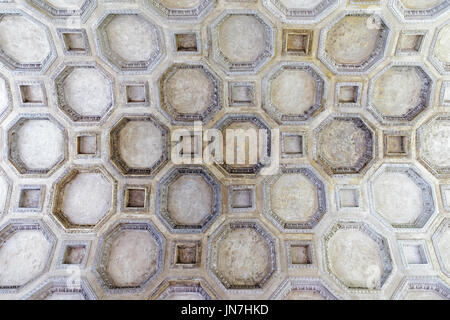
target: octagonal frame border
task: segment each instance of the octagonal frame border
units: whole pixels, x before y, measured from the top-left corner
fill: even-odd
[[[164,280],[154,289],[150,295],[150,300],[165,300],[164,298],[168,296],[171,292],[194,292],[199,294],[205,298],[205,300],[214,300],[218,298],[217,294],[209,284],[203,277],[199,276],[199,277],[182,278],[174,277],[169,277]],[[167,291],[174,287],[176,289],[170,292]],[[185,291],[178,291],[177,288],[181,288]]]
[[[109,156],[107,162],[111,164],[115,168],[124,176],[130,177],[140,177],[144,176],[153,177],[165,166],[170,159],[170,132],[167,126],[164,125],[155,115],[146,113],[144,114],[135,114],[127,113],[122,115],[108,128],[109,132],[108,135],[109,143]],[[154,126],[160,130],[162,136],[164,148],[163,153],[157,162],[155,162],[151,168],[141,169],[131,168],[123,170],[129,166],[121,159],[118,150],[114,145],[118,143],[112,140],[111,133],[115,130],[122,130],[125,125],[131,121],[150,121]],[[117,165],[115,161],[120,161],[122,168]],[[133,119],[128,121],[127,119]]]
[[[8,213],[10,208],[12,191],[13,187],[13,182],[11,178],[8,175],[2,166],[0,166],[0,179],[3,178],[7,184],[7,187],[5,203],[3,210],[0,210],[0,218]]]
[[[97,0],[85,0],[79,9],[75,9],[59,8],[50,4],[44,0],[27,0],[27,3],[33,8],[39,11],[44,14],[48,17],[59,22],[60,20],[73,18],[75,16],[79,17],[81,22],[85,22],[96,8],[97,6]]]
[[[391,62],[391,63],[378,72],[377,74],[370,79],[368,86],[367,100],[366,109],[381,123],[387,125],[410,125],[416,122],[421,114],[432,108],[433,102],[433,94],[436,86],[436,82],[430,74],[425,65],[421,62]],[[378,111],[373,103],[373,93],[375,82],[382,76],[390,70],[397,68],[414,68],[422,83],[422,87],[420,91],[420,103],[413,108],[408,110],[406,114],[399,116],[384,116]],[[428,85],[428,89],[423,87]]]
[[[108,119],[116,107],[115,86],[114,77],[99,64],[95,61],[73,62],[69,61],[61,64],[51,77],[52,89],[52,97],[56,103],[56,107],[71,124],[88,126],[91,125],[101,125]],[[84,116],[79,114],[68,105],[64,96],[64,82],[76,68],[90,69],[94,69],[100,73],[110,87],[110,93],[111,103],[109,104],[103,110],[103,116]]]
[[[12,72],[18,74],[22,74],[27,72],[40,74],[44,74],[49,68],[53,64],[57,57],[56,48],[50,31],[47,26],[30,15],[22,10],[18,9],[2,9],[0,12],[0,22],[4,16],[21,16],[29,21],[34,24],[40,27],[45,32],[50,51],[46,57],[41,61],[34,63],[22,63],[15,61],[15,59],[4,54],[2,49],[1,51],[0,56],[0,63]]]
[[[4,148],[4,154],[3,152],[4,159],[7,159],[9,165],[14,168],[17,175],[29,177],[49,177],[66,162],[69,160],[68,143],[68,137],[69,135],[67,130],[51,113],[20,113],[11,121],[5,131],[5,138],[6,142]],[[64,140],[63,155],[53,164],[51,168],[35,169],[30,170],[20,161],[22,163],[14,163],[18,160],[11,161],[17,151],[16,148],[12,148],[16,151],[12,154],[10,145],[11,141],[10,135],[10,131],[14,129],[20,123],[35,120],[39,121],[42,120],[49,121],[61,130]]]
[[[434,220],[437,212],[437,200],[433,185],[421,175],[416,166],[410,163],[383,163],[370,177],[367,185],[369,202],[370,213],[386,227],[394,232],[405,233],[418,232],[427,229]],[[406,224],[393,225],[376,210],[373,197],[373,183],[381,174],[386,172],[396,172],[405,174],[420,188],[423,195],[423,209],[421,214],[412,225]]]
[[[322,259],[324,263],[325,271],[344,291],[362,294],[378,293],[391,281],[394,275],[395,267],[388,241],[385,237],[376,231],[371,225],[364,221],[357,219],[347,220],[349,219],[340,219],[336,221],[325,230],[320,239],[321,247],[324,253]],[[342,229],[353,229],[362,232],[373,240],[377,244],[384,269],[380,279],[380,282],[378,287],[374,289],[366,288],[353,288],[349,287],[342,282],[332,270],[332,266],[327,253],[327,243],[334,235],[337,231]]]
[[[430,20],[439,16],[446,13],[444,11],[450,7],[450,0],[445,0],[439,4],[431,8],[427,9],[409,9],[405,7],[399,0],[389,0],[387,6],[400,22],[405,23],[418,23],[416,22],[425,23],[430,22]]]
[[[381,63],[382,59],[386,56],[388,44],[390,43],[393,33],[392,28],[386,20],[379,14],[375,11],[370,11],[358,9],[359,10],[345,10],[320,31],[318,49],[317,59],[321,61],[327,68],[335,74],[339,74],[349,76],[359,76],[366,75]],[[376,48],[364,62],[359,65],[366,64],[366,67],[356,66],[347,66],[353,64],[343,64],[335,62],[325,51],[327,34],[330,30],[330,29],[347,16],[365,16],[370,17],[372,16],[377,17],[381,20],[385,27],[382,31],[382,36],[378,38],[378,42]],[[379,51],[376,56],[372,61],[367,62],[373,55],[374,51]]]
[[[274,120],[281,125],[301,125],[309,122],[321,112],[325,109],[325,97],[327,96],[328,86],[328,78],[324,73],[311,62],[295,61],[278,63],[262,80],[262,109]],[[316,86],[316,90],[314,104],[307,109],[303,114],[291,115],[284,114],[271,102],[271,82],[285,70],[297,70],[307,72],[313,79]]]
[[[93,26],[95,42],[95,47],[97,51],[98,57],[119,74],[126,75],[137,75],[150,73],[163,59],[166,54],[165,44],[163,43],[164,37],[161,27],[157,24],[146,14],[140,10],[136,9],[125,9],[121,10],[105,10],[102,15]],[[143,63],[140,61],[124,61],[119,57],[114,57],[116,54],[111,50],[107,41],[105,41],[106,32],[100,29],[107,19],[113,20],[109,16],[117,16],[119,15],[134,15],[139,16],[148,22],[154,32],[158,46],[157,50],[152,55],[150,59]],[[145,68],[141,67],[146,64]]]
[[[284,5],[280,0],[262,0],[263,6],[268,10],[275,16],[280,19],[284,22],[296,22],[301,21],[301,23],[309,24],[316,23],[323,20],[329,15],[340,5],[340,0],[324,0],[313,8],[308,9],[306,8],[289,8]]]
[[[165,254],[166,240],[163,234],[158,229],[150,219],[121,219],[117,221],[106,230],[99,239],[96,250],[95,259],[91,267],[91,271],[105,293],[112,294],[120,294],[141,293],[162,271],[165,264]],[[106,258],[102,252],[110,249],[107,245],[106,241],[115,234],[117,234],[125,230],[148,231],[158,247],[157,259],[158,259],[155,271],[143,282],[137,286],[133,287],[121,287],[115,286],[109,277],[106,270],[101,271],[97,270],[102,267],[101,264],[104,264]],[[105,281],[106,278],[109,281]]]
[[[276,31],[272,23],[259,11],[255,9],[226,9],[208,26],[208,41],[210,44],[208,49],[209,55],[209,59],[219,66],[224,73],[228,75],[256,75],[268,61],[275,56],[275,39]],[[236,15],[253,16],[263,25],[268,39],[265,39],[265,48],[258,56],[255,61],[236,63],[231,62],[220,50],[218,43],[218,29],[220,24],[232,15]]]
[[[432,41],[430,45],[430,49],[428,55],[428,59],[441,75],[450,75],[450,61],[446,63],[442,61],[441,61],[434,55],[434,51],[437,41],[438,38],[441,32],[445,27],[449,27],[450,29],[450,21],[446,21],[441,25],[437,27],[432,39]]]
[[[33,278],[20,285],[4,286],[0,286],[0,294],[17,293],[23,288],[41,276],[50,268],[52,256],[55,250],[55,246],[57,239],[55,235],[47,225],[44,221],[36,219],[30,219],[26,218],[24,219],[11,219],[5,222],[0,228],[0,242],[1,246],[14,234],[21,231],[30,231],[28,230],[38,231],[45,237],[48,242],[50,246],[47,256],[45,265],[41,271]]]
[[[431,124],[436,121],[446,121],[450,122],[450,113],[436,113],[430,118],[421,124],[416,130],[415,137],[416,153],[416,157],[417,161],[421,164],[431,173],[437,178],[445,178],[450,177],[450,166],[446,167],[441,166],[437,167],[430,163],[430,161],[422,156],[421,153],[420,144],[421,136],[426,128]]]
[[[262,292],[264,286],[274,278],[274,274],[278,273],[277,266],[280,266],[279,258],[279,254],[276,253],[278,246],[278,240],[263,224],[259,219],[238,219],[234,218],[223,222],[209,237],[207,245],[206,262],[206,268],[208,273],[224,292],[239,294],[252,294]],[[214,260],[217,260],[217,250],[215,250],[213,243],[221,240],[226,233],[233,228],[251,228],[260,234],[268,246],[270,251],[271,267],[269,272],[258,285],[233,287],[231,284],[228,288],[222,281],[223,277],[219,277],[213,269]]]
[[[440,268],[442,272],[445,276],[450,277],[450,268],[446,267],[440,253],[441,249],[440,251],[438,243],[440,237],[441,237],[442,232],[446,229],[450,229],[450,218],[444,218],[438,226],[431,238],[433,246],[434,249],[439,263]]]
[[[170,232],[174,234],[193,234],[202,233],[206,231],[222,213],[222,190],[223,188],[219,179],[212,174],[210,170],[203,166],[199,165],[178,165],[172,167],[158,182],[156,194],[156,202],[155,211],[157,216]],[[213,194],[213,201],[212,212],[206,217],[201,225],[178,225],[169,215],[167,205],[168,207],[168,200],[169,186],[179,178],[184,175],[191,175],[193,174],[201,176],[211,187]]]
[[[263,182],[262,211],[263,215],[267,217],[271,221],[273,225],[283,233],[310,233],[317,225],[327,212],[327,198],[326,194],[327,190],[327,184],[323,178],[319,175],[315,169],[308,165],[302,166],[282,165],[277,175],[267,177]],[[286,222],[274,212],[271,207],[271,187],[284,175],[288,175],[290,174],[301,174],[309,180],[317,189],[317,195],[318,207],[316,211],[307,222]]]
[[[52,203],[48,205],[49,214],[53,221],[55,221],[58,226],[67,233],[96,233],[110,218],[116,214],[117,206],[117,188],[118,182],[107,170],[102,164],[87,164],[85,165],[75,165],[66,169],[54,182],[51,187],[50,198]],[[80,225],[74,224],[67,218],[62,210],[62,201],[60,193],[63,188],[75,177],[81,173],[100,173],[106,181],[111,185],[111,204],[107,213],[94,225]]]
[[[21,300],[42,300],[42,294],[51,290],[54,288],[62,289],[63,292],[77,292],[83,295],[86,300],[97,300],[98,298],[91,286],[89,284],[88,280],[83,276],[76,280],[75,279],[76,284],[70,284],[68,287],[67,283],[74,280],[69,277],[58,277],[54,276],[56,277],[51,277],[41,283],[36,287],[22,297]],[[71,285],[74,288],[70,288]]]
[[[256,178],[261,170],[266,166],[265,162],[270,160],[272,152],[272,136],[270,127],[260,114],[244,113],[227,113],[220,118],[215,124],[213,128],[221,131],[234,122],[251,122],[260,129],[263,129],[267,131],[267,138],[265,142],[267,145],[264,151],[263,159],[262,159],[256,164],[250,167],[250,166],[238,168],[233,168],[233,166],[225,163],[214,163],[219,167],[228,175],[232,177],[240,177],[244,176],[247,178]]]
[[[0,81],[3,80],[5,84],[6,96],[6,101],[7,105],[5,109],[1,112],[0,113],[0,122],[4,120],[8,114],[12,111],[13,107],[13,96],[11,92],[11,87],[9,79],[5,76],[4,77],[4,73],[0,73]]]
[[[329,175],[335,177],[341,177],[362,176],[367,172],[369,168],[377,159],[378,145],[377,134],[368,120],[358,113],[344,113],[335,113],[331,114],[326,118],[316,127],[312,131],[313,140],[312,147],[312,153],[314,161]],[[318,142],[317,136],[323,128],[334,120],[351,121],[353,122],[352,119],[357,119],[360,121],[359,125],[363,124],[367,130],[362,129],[367,137],[367,132],[371,133],[372,139],[370,144],[365,145],[370,147],[369,151],[366,150],[362,158],[358,160],[358,165],[362,167],[356,172],[344,168],[349,168],[351,167],[338,168],[338,170],[333,169],[332,166],[328,165],[328,161],[322,158],[318,152]],[[361,166],[361,159],[366,159],[366,163]],[[370,157],[368,152],[373,153]]]
[[[295,291],[299,290],[304,291],[316,291],[326,300],[339,300],[339,296],[336,295],[333,290],[328,287],[322,279],[313,277],[298,277],[290,276],[283,281],[277,288],[274,293],[270,296],[269,300],[283,300],[291,291]]]
[[[173,63],[158,77],[157,84],[157,105],[160,112],[170,121],[172,125],[179,125],[190,126],[196,121],[200,121],[204,124],[207,124],[223,107],[223,80],[215,73],[205,61],[201,60],[199,61],[190,61]],[[167,100],[167,94],[163,91],[168,80],[175,75],[178,70],[183,70],[185,69],[192,69],[190,70],[202,69],[213,85],[213,102],[201,113],[197,113],[193,114],[189,113],[180,113],[171,106]]]
[[[204,20],[212,10],[216,4],[217,0],[202,0],[199,5],[194,8],[190,9],[172,9],[167,7],[158,0],[144,0],[144,7],[156,14],[170,21],[177,22],[198,22]]]
[[[412,290],[416,289],[427,291],[432,291],[438,294],[444,298],[450,300],[450,287],[442,281],[439,277],[433,276],[407,276],[402,279],[401,284],[399,284],[391,298],[393,300],[400,300],[406,296],[408,290]]]

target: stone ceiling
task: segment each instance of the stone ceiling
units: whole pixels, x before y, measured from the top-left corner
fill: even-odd
[[[0,202],[0,299],[425,299],[450,298],[450,79],[450,0],[10,0],[0,0],[0,111],[1,119]],[[230,163],[204,160],[208,139],[203,132],[211,132],[222,139],[226,157],[235,153],[224,146],[232,130],[265,130],[271,134],[257,140],[256,162]],[[177,162],[175,156],[198,161]],[[245,152],[253,148],[248,136]]]

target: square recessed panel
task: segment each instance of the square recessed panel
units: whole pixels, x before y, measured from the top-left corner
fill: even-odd
[[[25,187],[22,189],[20,191],[19,201],[18,208],[21,209],[39,210],[41,206],[42,202],[42,187],[39,186],[35,187],[31,186],[29,187]]]
[[[97,151],[97,136],[95,135],[83,135],[77,137],[77,153],[80,155],[95,155]]]
[[[60,268],[69,268],[76,267],[81,268],[85,266],[87,262],[89,254],[90,249],[91,241],[83,240],[65,240],[62,244],[58,262],[57,267]]]
[[[199,50],[198,46],[197,33],[194,33],[189,32],[185,33],[177,33],[173,36],[175,36],[175,41],[176,51],[179,52],[198,52]]]
[[[202,152],[203,148],[202,137],[199,133],[191,133],[189,134],[184,134],[180,136],[178,144],[178,153],[181,158],[194,159],[198,158],[199,160],[202,156]]]
[[[361,107],[362,83],[358,82],[352,83],[354,82],[338,82],[336,85],[336,90],[335,97],[338,107]]]
[[[398,40],[396,50],[396,55],[416,55],[420,54],[420,53],[426,32],[424,31],[401,31]]]
[[[229,186],[228,190],[229,196],[228,194],[229,210],[231,212],[250,212],[255,210],[255,190],[253,185],[232,185],[234,186]]]
[[[149,91],[147,82],[141,82],[135,81],[137,82],[126,82],[122,83],[122,87],[125,105],[128,107],[148,106],[149,102]]]
[[[406,132],[385,132],[384,135],[384,155],[390,157],[405,157],[409,155],[409,134]]]
[[[303,158],[306,154],[305,150],[306,144],[306,139],[305,141],[306,136],[302,133],[288,132],[281,132],[281,153],[283,158]]]
[[[286,250],[288,262],[288,267],[293,268],[312,267],[314,265],[313,252],[313,246],[311,241],[286,241]]]
[[[338,186],[336,189],[336,197],[338,209],[343,210],[353,209],[357,209],[361,206],[360,199],[360,190],[357,186],[347,185],[341,185],[343,186]]]
[[[421,240],[400,240],[398,243],[400,244],[402,257],[405,267],[409,268],[422,267],[426,267],[430,265],[429,255],[427,250],[425,241]]]
[[[124,211],[141,212],[147,212],[149,208],[150,192],[150,187],[145,185],[126,185],[124,189],[124,194],[123,205]]]
[[[90,55],[90,48],[87,36],[85,29],[57,29],[62,45],[65,55]]]
[[[27,107],[41,107],[47,105],[47,101],[44,83],[42,82],[23,82],[18,84],[19,100],[22,106]]]
[[[229,82],[229,103],[231,107],[248,106],[255,106],[255,84],[251,82]]]
[[[283,29],[283,53],[289,55],[294,55],[305,56],[310,55],[311,51],[312,40],[313,30],[293,29]]]
[[[442,106],[446,107],[450,106],[450,83],[448,80],[447,82],[443,82],[441,87],[440,102]]]
[[[172,267],[179,268],[195,268],[199,266],[201,261],[201,245],[200,241],[178,241],[172,244],[172,248],[173,252],[172,263]]]
[[[450,185],[441,185],[440,188],[441,194],[444,210],[449,211],[450,213]]]

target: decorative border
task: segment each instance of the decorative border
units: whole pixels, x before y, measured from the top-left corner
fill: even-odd
[[[440,278],[432,276],[422,277],[405,277],[400,284],[394,293],[392,297],[393,300],[403,300],[407,294],[408,290],[432,291],[441,296],[443,299],[450,300],[450,287],[441,280]]]
[[[223,224],[218,228],[211,235],[208,242],[207,269],[209,274],[213,277],[215,281],[222,289],[231,293],[255,293],[262,290],[273,275],[277,269],[277,257],[276,252],[277,240],[264,228],[260,224],[259,220],[252,219],[250,220],[235,220],[229,221]],[[246,286],[235,286],[229,283],[223,276],[217,268],[217,243],[220,242],[227,233],[236,228],[249,228],[253,229],[260,234],[262,238],[266,241],[270,251],[270,269],[261,282],[256,285]]]
[[[398,232],[407,231],[417,231],[425,229],[430,225],[437,211],[435,203],[434,194],[431,184],[418,173],[414,166],[406,163],[401,164],[383,164],[370,178],[368,182],[368,187],[371,213],[386,226],[393,229]],[[376,209],[373,197],[374,193],[373,185],[375,181],[381,174],[390,172],[397,173],[402,173],[408,176],[409,179],[422,191],[423,203],[422,212],[412,225],[407,223],[401,224],[393,224],[386,220],[386,218],[380,213]]]
[[[169,129],[156,118],[153,115],[147,114],[140,115],[124,114],[112,127],[109,134],[110,139],[110,154],[109,161],[119,170],[122,175],[129,176],[152,176],[162,168],[166,164],[170,157],[169,154]],[[162,153],[159,159],[148,168],[135,168],[131,167],[121,158],[119,150],[119,140],[118,136],[121,130],[131,121],[147,121],[161,131],[161,139]]]
[[[269,115],[273,119],[280,124],[287,125],[301,125],[315,116],[324,109],[325,101],[324,102],[327,92],[327,78],[314,64],[307,62],[282,62],[270,71],[270,73],[265,76],[262,82],[263,93],[263,102],[262,107]],[[307,72],[315,82],[315,95],[314,104],[307,109],[303,114],[284,114],[271,102],[271,82],[286,70],[297,70]]]
[[[106,10],[99,21],[93,28],[96,32],[96,45],[99,57],[115,70],[115,71],[119,73],[136,74],[147,73],[153,70],[155,66],[159,63],[166,54],[165,47],[163,43],[164,36],[160,27],[155,24],[149,17],[136,10]],[[154,38],[154,47],[156,48],[147,61],[126,61],[119,57],[110,47],[108,41],[108,36],[105,30],[106,26],[118,15],[133,15],[144,20],[149,25],[153,32]]]
[[[44,273],[49,269],[51,260],[55,247],[56,242],[57,240],[55,235],[47,226],[44,222],[40,220],[30,219],[11,219],[0,227],[0,247],[14,234],[21,231],[28,231],[32,230],[41,232],[48,242],[50,246],[49,248],[45,266],[42,269],[35,277],[29,280],[25,283],[21,285],[16,285],[0,286],[0,294],[9,294],[16,293],[22,288]]]
[[[210,56],[223,70],[227,75],[242,74],[256,74],[275,54],[274,42],[275,32],[272,24],[256,10],[226,10],[209,26],[210,46]],[[264,28],[265,32],[264,39],[265,37],[265,47],[254,61],[242,62],[233,62],[222,53],[219,47],[219,29],[221,24],[233,15],[253,16]]]
[[[175,166],[161,178],[157,185],[156,204],[156,214],[161,221],[168,228],[171,233],[202,233],[215,221],[222,211],[222,188],[221,184],[213,174],[207,169],[205,167],[193,165],[187,165],[183,166]],[[202,220],[201,224],[194,225],[192,224],[186,225],[181,225],[172,219],[168,210],[169,186],[184,175],[193,175],[202,177],[211,187],[213,194],[212,212]]]
[[[320,221],[327,211],[327,207],[326,192],[327,188],[326,184],[316,172],[315,170],[310,167],[282,166],[278,175],[268,177],[263,182],[263,214],[281,231],[285,233],[292,233],[311,232]],[[317,202],[318,206],[317,210],[307,222],[289,222],[285,221],[274,212],[271,205],[271,187],[284,175],[288,175],[290,174],[301,174],[311,182],[317,188]]]
[[[290,277],[285,280],[271,296],[269,299],[272,300],[285,300],[289,293],[293,291],[300,291],[317,293],[321,296],[326,300],[339,300],[338,296],[329,288],[325,284],[320,278],[304,278]]]
[[[162,270],[164,266],[164,260],[166,241],[164,237],[161,233],[150,220],[119,220],[111,226],[107,232],[99,239],[95,261],[92,268],[92,271],[106,293],[113,294],[118,294],[137,293],[143,291],[149,284]],[[158,248],[158,252],[157,265],[155,271],[143,282],[137,286],[133,287],[120,287],[116,286],[109,276],[106,269],[107,265],[107,261],[111,247],[111,240],[125,230],[140,231],[145,231],[149,233],[155,242]]]
[[[382,288],[386,283],[389,277],[392,276],[393,267],[393,263],[388,243],[386,239],[374,230],[366,222],[341,220],[337,222],[327,230],[321,240],[325,263],[327,271],[343,289],[353,292],[362,293],[360,294],[374,293],[382,289]],[[362,232],[373,240],[377,245],[380,251],[381,260],[382,260],[384,268],[378,287],[374,289],[362,288],[351,288],[345,285],[335,274],[330,260],[328,255],[327,244],[330,239],[341,229],[346,230],[354,230]]]

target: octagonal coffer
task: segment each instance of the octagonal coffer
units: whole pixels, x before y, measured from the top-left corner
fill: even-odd
[[[97,27],[97,39],[100,51],[100,56],[118,72],[149,72],[160,60],[165,53],[162,34],[159,27],[145,16],[137,12],[121,13],[109,12],[103,17]]]
[[[20,174],[33,175],[47,175],[52,172],[66,160],[67,154],[67,133],[63,126],[52,117],[46,114],[27,114],[20,116],[8,130],[7,143],[8,147],[7,150],[8,158],[11,163]]]
[[[261,173],[262,170],[270,165],[272,150],[271,142],[272,138],[271,129],[263,119],[258,116],[251,114],[227,114],[220,120],[216,124],[214,128],[220,131],[223,137],[222,141],[223,145],[222,150],[222,161],[218,161],[217,165],[227,173],[234,176],[242,176],[253,177]],[[246,140],[248,140],[248,146],[246,146]]]
[[[84,277],[75,280],[68,277],[52,277],[42,283],[22,298],[24,300],[96,300],[97,297],[87,281]]]
[[[337,298],[330,290],[320,279],[316,278],[296,278],[292,277],[285,280],[281,285],[270,298],[272,300],[337,300]]]
[[[389,6],[392,11],[403,20],[407,22],[422,21],[430,20],[435,18],[447,11],[450,5],[450,1],[446,0],[429,0],[425,1],[421,0],[389,0]]]
[[[88,63],[86,64],[71,64],[63,66],[54,78],[55,88],[58,106],[65,115],[71,120],[76,123],[97,123],[103,121],[111,112],[115,102],[112,76],[106,72],[103,68],[94,63]]]
[[[46,26],[42,24],[33,18],[20,11],[9,11],[5,12],[0,12],[0,62],[9,69],[13,71],[24,72],[44,72],[56,58],[55,48],[49,31]]]
[[[169,129],[151,115],[133,116],[126,115],[116,123],[110,132],[110,157],[111,161],[119,170],[124,175],[146,176],[153,175],[168,161],[169,157],[168,153],[169,135]]]
[[[370,81],[369,90],[369,100],[368,109],[382,122],[388,124],[398,124],[409,123],[413,120],[430,105],[430,100],[433,84],[433,80],[421,66],[409,65],[391,65],[383,70]]]
[[[432,237],[433,244],[442,271],[448,278],[450,275],[450,219],[446,218],[440,224],[435,232]]]
[[[314,131],[314,160],[321,164],[328,173],[332,175],[341,174],[358,174],[363,172],[368,166],[375,156],[375,143],[376,139],[375,134],[369,126],[359,116],[347,115],[331,116],[319,125]]]
[[[172,233],[197,233],[204,232],[215,220],[221,213],[221,201],[222,187],[220,183],[207,169],[200,166],[177,166],[170,170],[161,180],[158,185],[156,214]]]
[[[349,289],[370,290],[378,290],[382,288],[393,269],[392,260],[386,239],[381,236],[368,225],[363,222],[356,222],[345,221],[336,223],[325,235],[323,251],[325,255],[327,271],[331,273],[343,286]]]
[[[215,293],[206,281],[202,278],[196,278],[192,279],[168,279],[164,281],[156,288],[151,297],[152,300],[208,300],[217,299],[217,295]]]
[[[1,74],[0,75],[0,120],[4,117],[9,113],[12,108],[12,103],[11,88],[9,83],[6,77]]]
[[[372,203],[372,209],[373,213],[380,216],[382,220],[397,230],[416,228],[423,228],[431,218],[435,212],[435,207],[432,188],[430,184],[424,179],[421,176],[414,167],[407,165],[385,165],[378,170],[370,180],[369,184],[370,196]]]
[[[392,298],[394,300],[450,300],[450,287],[437,277],[430,277],[423,276],[419,277],[408,277],[404,278],[397,289]]]
[[[0,237],[2,241],[0,248],[0,292],[9,293],[14,293],[41,275],[49,266],[56,241],[56,237],[47,227],[43,222],[36,220],[10,220],[7,224],[2,227],[0,231]]]
[[[215,4],[217,0],[145,0],[144,3],[152,9],[158,14],[168,19],[175,20],[200,20],[206,17],[207,14],[211,11]]]
[[[248,74],[258,72],[263,65],[274,55],[274,33],[273,26],[256,11],[247,11],[235,10],[233,11],[225,11],[210,27],[210,32],[212,41],[211,46],[211,56],[212,60],[222,67],[225,72],[229,74],[233,74],[244,73]]]
[[[263,213],[283,232],[299,232],[313,229],[319,222],[326,211],[326,189],[324,184],[317,174],[314,173],[312,169],[303,167],[282,167],[279,174],[274,176],[268,177],[264,182],[264,204]]]
[[[82,19],[80,20],[85,22],[97,5],[97,0],[73,0],[69,1],[55,0],[27,0],[30,4],[48,16],[53,19],[59,20],[63,20],[72,19],[75,17]]]
[[[318,58],[325,64],[335,73],[367,73],[375,64],[380,62],[384,55],[390,30],[382,18],[376,14],[360,13],[345,13],[332,24],[321,31]]]
[[[215,231],[211,237],[208,244],[208,268],[215,278],[225,289],[234,290],[243,290],[262,289],[272,276],[276,269],[277,264],[276,259],[276,241],[271,234],[262,227],[259,222],[253,221],[232,221],[225,224]]]
[[[164,263],[165,241],[164,237],[150,221],[138,220],[139,221],[120,220],[112,226],[100,240],[96,256],[96,260],[93,272],[100,282],[104,290],[110,293],[115,293],[138,292],[144,290],[155,276],[161,272]]]
[[[103,167],[97,166],[88,167],[74,167],[64,173],[56,182],[54,188],[52,215],[64,228],[70,231],[91,231],[98,228],[102,224],[115,212],[115,204],[117,184],[113,177]]]
[[[206,65],[199,63],[191,63],[187,64],[174,64],[163,74],[159,80],[160,102],[161,107],[171,120],[175,124],[179,125],[188,124],[195,121],[208,122],[222,107],[222,82],[218,76],[209,69]]]
[[[445,24],[441,26],[437,29],[433,38],[429,55],[429,59],[440,73],[446,75],[450,75],[450,45],[449,47],[450,39],[450,23],[446,22]],[[448,2],[450,6],[450,1],[448,1]]]
[[[326,15],[332,12],[330,11],[340,2],[337,0],[262,0],[263,3],[270,11],[288,21],[297,20],[301,21],[303,23],[310,23],[317,22],[322,19]]]
[[[417,159],[432,173],[439,178],[450,177],[450,116],[443,114],[441,115],[436,115],[425,123],[420,126],[416,133],[417,147]]]
[[[326,82],[326,76],[321,73],[315,66],[309,63],[300,63],[292,62],[290,63],[283,63],[274,68],[263,80],[264,99],[263,108],[272,118],[280,124],[289,125],[301,124],[313,117],[322,110],[324,103],[323,99],[325,94]]]

